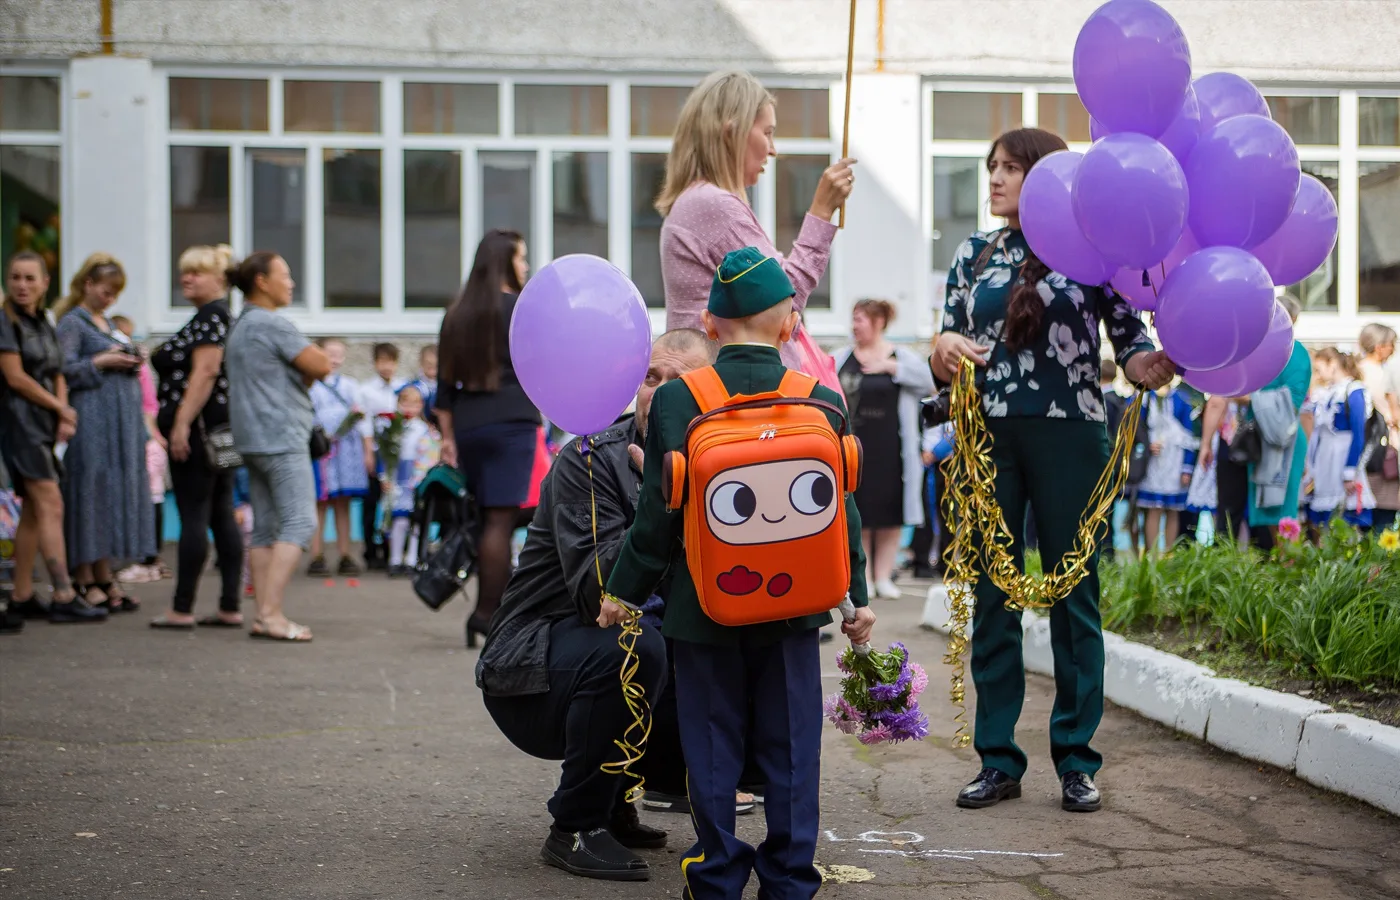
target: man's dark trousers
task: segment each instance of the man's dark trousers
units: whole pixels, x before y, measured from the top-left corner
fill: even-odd
[[[616,799],[631,784],[619,776],[603,773],[599,767],[622,758],[614,741],[621,738],[631,721],[622,693],[620,679],[622,652],[618,645],[619,628],[603,629],[571,616],[551,625],[548,650],[549,686],[548,693],[506,697],[484,695],[485,706],[504,735],[519,749],[538,758],[563,761],[559,787],[547,805],[557,827],[567,833],[606,827]],[[667,678],[666,647],[659,630],[645,626],[635,648],[641,664],[635,677],[649,699],[660,697]],[[661,766],[668,762],[648,752],[644,760]],[[639,774],[646,775],[646,769],[639,766]]]
[[[719,646],[675,640],[674,651],[680,730],[688,774],[688,790],[698,841],[681,861],[687,896],[694,900],[728,900],[741,896],[751,871],[757,872],[762,896],[770,900],[810,900],[822,884],[813,864],[818,830],[822,709],[818,630],[809,629],[763,646]],[[752,746],[755,762],[763,774],[767,836],[756,850],[735,836],[735,791],[744,768],[746,744]]]

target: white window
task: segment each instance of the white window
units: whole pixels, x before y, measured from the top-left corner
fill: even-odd
[[[44,257],[51,276],[50,299],[61,293],[61,248],[63,96],[61,74],[39,70],[28,71],[7,68],[0,76],[0,224],[0,260],[8,260],[14,253],[27,250],[36,252]]]

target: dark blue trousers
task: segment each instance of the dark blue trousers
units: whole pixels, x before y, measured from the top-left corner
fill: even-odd
[[[822,708],[818,630],[812,629],[763,647],[721,647],[676,640],[673,647],[680,734],[687,769],[688,791],[698,841],[681,862],[689,900],[740,900],[752,870],[757,873],[763,900],[811,900],[822,883],[813,864],[818,833]],[[735,836],[735,794],[745,763],[746,747],[752,747],[752,756],[764,780],[767,837],[756,850]]]

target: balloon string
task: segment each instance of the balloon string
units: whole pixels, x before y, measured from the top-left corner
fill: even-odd
[[[624,801],[630,803],[638,802],[645,792],[643,776],[632,771],[632,767],[643,758],[651,727],[651,711],[645,696],[644,687],[635,680],[641,662],[635,648],[637,641],[642,635],[640,611],[624,606],[630,615],[624,623],[617,644],[625,652],[619,675],[623,697],[632,719],[620,739],[615,739],[614,743],[623,753],[619,761],[603,763],[600,768],[605,774],[626,776],[635,779],[635,783],[625,792]],[[596,574],[602,599],[611,599],[605,588],[598,545],[598,520],[596,494],[594,483],[592,446],[588,437],[580,439],[580,451],[586,458],[590,482],[591,520]]]

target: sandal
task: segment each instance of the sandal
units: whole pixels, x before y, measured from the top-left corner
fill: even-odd
[[[95,583],[81,584],[75,582],[71,585],[74,597],[93,607],[114,611],[109,608],[110,599],[100,586]],[[99,601],[89,600],[89,594],[94,592],[101,594],[103,599]]]
[[[198,619],[195,624],[204,627],[231,628],[242,628],[244,623],[241,619],[238,621],[229,621],[215,614],[206,616]]]
[[[280,635],[274,634],[266,629],[266,625],[260,621],[254,621],[249,632],[250,638],[287,642],[308,643],[313,639],[310,630],[304,626],[289,621],[287,633]]]
[[[107,597],[106,606],[110,612],[131,612],[139,610],[141,604],[136,601],[122,589],[120,585],[112,582],[100,583],[94,582],[92,586],[97,588]]]
[[[188,631],[195,629],[195,623],[191,622],[175,622],[161,615],[149,622],[149,627],[155,629],[179,630]]]

